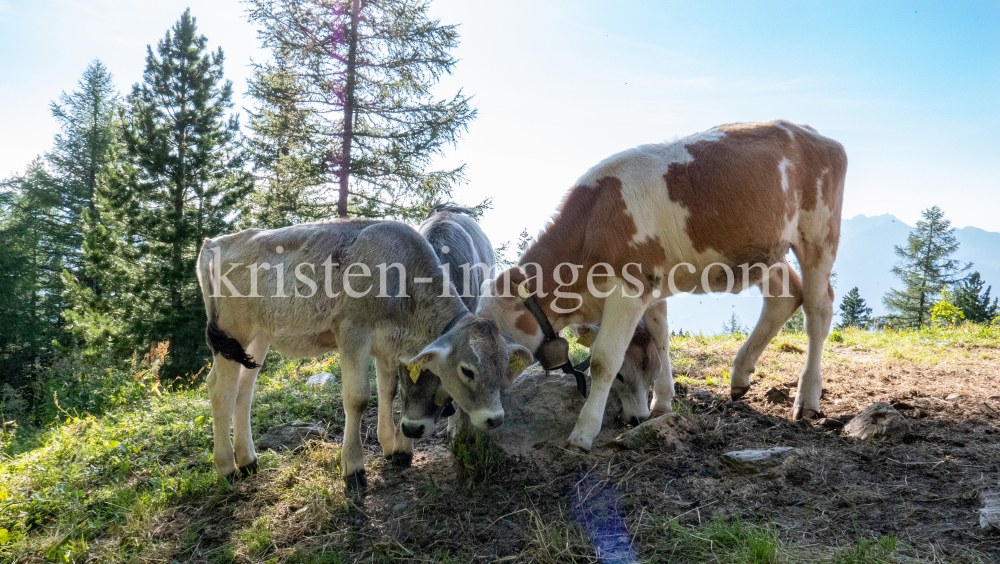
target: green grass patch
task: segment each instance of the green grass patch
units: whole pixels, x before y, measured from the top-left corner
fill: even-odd
[[[680,525],[675,519],[668,523],[669,535],[658,552],[665,562],[692,563],[712,562],[750,564],[774,564],[787,561],[787,554],[774,528],[770,526],[746,523],[737,518],[727,519],[716,513],[711,520],[701,526],[689,527]]]
[[[500,472],[505,456],[504,452],[491,435],[484,431],[465,426],[462,426],[455,435],[450,444],[450,449],[453,455],[459,478],[465,481],[468,487],[483,483]]]
[[[889,564],[895,561],[895,556],[898,546],[898,537],[894,534],[880,537],[879,539],[861,539],[852,546],[839,549],[832,560],[833,564]]]

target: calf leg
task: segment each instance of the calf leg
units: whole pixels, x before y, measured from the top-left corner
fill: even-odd
[[[254,447],[250,418],[252,400],[256,377],[261,367],[250,369],[241,366],[238,381],[238,388],[233,419],[233,438],[235,445],[235,459],[241,477],[256,473],[257,467],[257,458]],[[251,342],[246,352],[258,363],[262,365],[269,347],[268,341],[259,336]]]
[[[387,362],[376,359],[377,389],[379,406],[377,434],[385,457],[392,460],[393,464],[400,467],[409,467],[412,461],[413,448],[411,439],[406,438],[402,433],[401,426],[395,426],[393,414],[393,404],[399,388],[399,375],[398,368],[395,363]]]
[[[367,342],[362,346],[354,346],[341,353],[342,380],[342,391],[345,413],[345,425],[341,456],[341,467],[347,491],[363,491],[367,486],[364,464],[364,454],[361,441],[360,429],[361,419],[370,399],[370,385],[367,372],[370,347]]]
[[[822,391],[821,366],[822,350],[830,329],[833,313],[834,292],[830,280],[833,261],[832,253],[824,253],[817,257],[806,253],[805,260],[799,260],[803,265],[803,308],[805,316],[805,325],[808,338],[808,349],[805,368],[800,376],[796,399],[793,408],[793,420],[821,417],[820,406],[820,399]],[[819,254],[819,249],[811,252]]]
[[[207,383],[212,411],[213,425],[214,450],[213,455],[215,465],[219,474],[227,479],[232,480],[235,476],[237,469],[233,446],[230,440],[230,427],[235,410],[238,391],[238,383],[240,364],[224,358],[220,355],[216,355],[213,361],[212,368],[207,378]]]
[[[767,290],[758,322],[748,339],[740,348],[735,358],[731,378],[731,396],[734,401],[744,396],[750,390],[750,376],[755,370],[755,364],[766,347],[777,334],[802,302],[802,284],[799,277],[787,262],[782,263],[788,274],[788,292],[785,292],[783,274],[779,271],[773,271],[768,281]]]
[[[653,381],[653,394],[650,410],[651,418],[670,412],[672,400],[674,396],[674,385],[669,356],[669,334],[667,316],[667,303],[665,299],[651,304],[642,316],[646,328],[653,338],[660,361],[660,372]]]
[[[599,433],[609,391],[616,375],[622,364],[624,356],[640,317],[647,306],[640,298],[623,297],[621,288],[626,287],[619,279],[611,295],[606,298],[600,328],[592,349],[592,360],[590,371],[592,377],[590,394],[579,415],[578,420],[569,440],[570,447],[582,451],[590,451],[595,436]]]

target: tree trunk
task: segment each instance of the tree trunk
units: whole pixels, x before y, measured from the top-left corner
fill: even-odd
[[[346,70],[346,80],[344,104],[343,135],[339,174],[339,184],[338,217],[347,218],[347,210],[351,157],[351,144],[353,133],[354,93],[356,78],[355,73],[357,50],[359,13],[360,9],[360,0],[353,0],[351,9],[350,22],[350,27],[348,35],[349,46]]]

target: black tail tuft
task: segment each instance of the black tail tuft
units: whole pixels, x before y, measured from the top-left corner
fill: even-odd
[[[249,369],[254,369],[260,366],[247,353],[240,343],[234,338],[219,328],[215,321],[210,321],[207,326],[206,334],[207,343],[210,349],[215,353],[221,354],[226,359],[237,362]]]

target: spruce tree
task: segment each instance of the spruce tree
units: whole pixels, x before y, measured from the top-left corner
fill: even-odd
[[[444,73],[449,73],[456,61],[448,52],[457,45],[458,35],[454,26],[444,25],[428,16],[428,0],[250,0],[249,20],[259,26],[258,34],[274,60],[257,65],[250,93],[259,101],[253,128],[259,137],[267,137],[271,158],[279,158],[275,151],[301,161],[296,170],[299,179],[314,179],[314,170],[305,163],[321,164],[318,178],[327,186],[324,201],[340,216],[423,218],[432,203],[445,199],[462,176],[463,167],[428,172],[429,163],[446,145],[453,144],[475,114],[461,91],[449,99],[435,99],[430,91]],[[290,191],[278,198],[289,201],[300,188],[299,182],[267,183],[265,188]],[[270,122],[282,120],[287,129],[275,136]],[[297,143],[276,143],[283,135]],[[309,197],[308,208],[316,203]]]
[[[854,327],[863,329],[868,327],[872,323],[871,314],[873,309],[867,306],[865,300],[859,296],[859,287],[854,287],[845,295],[840,306],[842,319],[839,327]]]
[[[196,256],[203,239],[231,230],[230,218],[252,188],[251,177],[244,170],[244,152],[239,143],[239,125],[236,116],[226,114],[232,106],[232,83],[223,77],[223,49],[208,53],[206,36],[197,34],[196,21],[187,10],[157,45],[156,53],[148,46],[143,83],[136,84],[128,98],[129,112],[124,133],[126,151],[108,172],[103,195],[121,228],[118,236],[135,244],[142,258],[144,286],[139,290],[151,307],[150,315],[136,320],[135,332],[155,341],[170,341],[171,372],[175,373],[196,369],[209,354],[203,343],[204,310],[195,275]]]
[[[93,215],[98,172],[103,168],[109,147],[116,141],[115,123],[120,103],[113,81],[113,76],[101,61],[95,59],[88,66],[78,83],[78,90],[68,94],[63,92],[57,102],[51,102],[51,112],[61,125],[61,132],[56,135],[54,149],[45,156],[61,182],[62,191],[76,212],[73,219],[79,221],[81,210],[86,209]],[[82,235],[82,229],[77,232]]]
[[[976,270],[968,278],[959,282],[954,289],[953,304],[962,311],[966,320],[982,324],[991,323],[998,316],[998,301],[995,297],[991,302],[990,298],[991,286],[987,286],[984,292],[985,281],[982,280],[980,273]]]
[[[896,326],[918,328],[925,326],[930,320],[930,310],[933,306],[935,299],[944,287],[956,283],[971,266],[950,258],[959,246],[949,220],[944,219],[944,213],[937,205],[922,211],[923,218],[909,236],[906,246],[895,246],[895,253],[901,260],[890,270],[905,286],[900,290],[892,289],[882,300],[890,312],[889,320]]]

